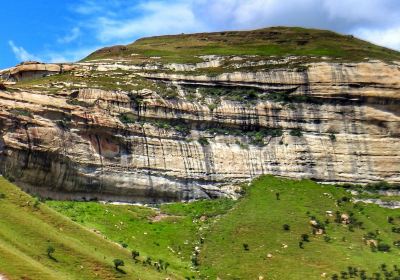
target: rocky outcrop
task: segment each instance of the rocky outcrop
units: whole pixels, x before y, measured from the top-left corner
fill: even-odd
[[[280,69],[268,71],[236,72],[214,75],[196,74],[189,64],[189,74],[165,72],[143,72],[143,68],[123,70],[138,71],[133,73],[117,73],[135,86],[144,80],[163,84],[163,87],[126,90],[100,89],[87,84],[84,88],[64,88],[50,91],[22,88],[0,92],[0,171],[26,189],[49,197],[153,202],[194,199],[237,195],[237,184],[263,174],[272,174],[295,178],[310,178],[320,181],[362,183],[382,181],[400,182],[400,69],[398,65],[379,62],[358,63],[311,63],[304,69]],[[258,97],[249,101],[235,99],[225,95],[238,88],[257,90]],[[75,64],[76,71],[93,71],[99,64]],[[107,69],[114,69],[115,62],[102,62],[99,76]],[[166,98],[162,93],[176,87],[177,92],[175,98]],[[193,100],[205,88],[210,95]],[[180,72],[183,68],[179,65],[175,70]]]
[[[73,68],[73,66],[69,64],[48,64],[37,62],[25,62],[14,67],[0,71],[0,78],[4,80],[15,82],[16,81],[20,81],[42,77],[62,73],[66,71],[71,71]]]

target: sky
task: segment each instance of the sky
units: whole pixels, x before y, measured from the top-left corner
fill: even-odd
[[[400,0],[33,0],[19,0],[17,1],[2,1],[1,6],[2,10],[0,36],[0,69],[12,66],[22,61],[31,60],[47,62],[63,62],[80,60],[95,50],[105,46],[130,43],[141,37],[158,35],[229,30],[244,30],[275,26],[298,26],[333,30],[345,34],[351,34],[374,43],[400,51]]]

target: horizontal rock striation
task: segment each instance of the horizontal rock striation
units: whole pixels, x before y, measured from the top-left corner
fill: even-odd
[[[309,63],[305,69],[279,69],[267,71],[235,72],[210,75],[199,73],[190,65],[190,73],[181,73],[182,66],[167,66],[175,70],[143,72],[142,68],[126,73],[113,64],[107,68],[107,62],[102,62],[100,76],[105,76],[104,69],[120,69],[119,77],[125,78],[125,84],[136,85],[143,81],[162,84],[161,88],[142,87],[130,90],[102,89],[97,85],[85,85],[45,89],[18,87],[0,92],[0,171],[26,189],[53,198],[97,199],[151,202],[198,199],[237,195],[239,183],[263,174],[272,174],[295,178],[311,178],[319,181],[334,182],[366,183],[384,180],[400,184],[400,66],[371,60],[361,63]],[[89,75],[99,66],[86,64],[74,64],[75,71]],[[248,99],[233,98],[228,95],[239,88]],[[173,98],[163,95],[171,89],[175,90]]]

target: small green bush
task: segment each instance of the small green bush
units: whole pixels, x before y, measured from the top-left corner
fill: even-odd
[[[55,252],[55,248],[52,246],[50,245],[48,246],[46,252],[47,250],[47,254],[49,258],[53,258],[52,254]]]
[[[115,269],[116,269],[118,270],[120,266],[124,266],[125,265],[123,260],[119,259],[114,259],[113,261]]]
[[[383,252],[389,252],[391,247],[391,246],[385,243],[380,243],[382,242],[378,243],[377,250]]]
[[[284,223],[283,228],[285,231],[289,231],[290,229],[290,225],[286,224],[285,225]]]
[[[209,140],[208,142],[207,138],[201,137],[198,139],[198,143],[199,141],[200,145],[205,146],[209,145]]]
[[[290,134],[291,136],[300,137],[303,135],[301,130],[297,128],[298,129],[294,129],[290,131]]]
[[[140,255],[139,251],[133,250],[131,253],[133,259],[135,260],[138,259],[136,258],[140,256]]]
[[[302,234],[301,236],[301,240],[305,242],[310,242],[309,237],[309,235],[307,234]]]
[[[130,113],[123,113],[119,115],[119,119],[122,123],[127,124],[134,123],[136,120],[137,119],[136,116]]]

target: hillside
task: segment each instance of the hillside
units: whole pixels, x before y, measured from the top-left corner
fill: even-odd
[[[25,231],[16,231],[12,237],[6,237],[4,232],[8,228],[1,227],[0,242],[9,242],[29,259],[39,259],[41,267],[30,269],[27,265],[14,267],[12,263],[26,263],[18,259],[6,259],[6,263],[0,264],[0,271],[10,275],[28,275],[29,279],[46,279],[37,277],[40,268],[54,274],[47,279],[67,273],[69,279],[82,279],[74,271],[82,271],[73,264],[84,259],[90,269],[92,263],[98,261],[100,279],[112,279],[109,275],[115,275],[109,263],[116,254],[125,260],[129,267],[124,267],[128,279],[140,275],[141,279],[164,279],[167,274],[164,270],[151,275],[152,266],[147,265],[147,261],[169,264],[167,270],[173,279],[187,277],[194,279],[255,279],[262,275],[265,279],[279,279],[298,280],[299,276],[309,279],[331,278],[344,272],[355,272],[354,279],[362,279],[362,273],[370,277],[375,273],[393,273],[388,279],[397,279],[399,271],[394,270],[394,265],[399,266],[398,258],[399,252],[398,243],[400,236],[397,230],[400,226],[400,209],[386,209],[373,204],[355,203],[354,199],[367,194],[352,194],[344,188],[327,185],[320,185],[308,180],[295,181],[265,175],[246,187],[246,195],[237,201],[223,199],[181,203],[166,204],[152,208],[128,205],[116,205],[93,202],[47,201],[39,206],[40,210],[30,207],[13,206],[13,228],[20,227]],[[18,202],[30,199],[3,180],[0,191],[6,194],[6,201],[2,200],[3,205],[13,193],[21,197]],[[40,217],[43,212],[47,213],[45,222],[36,223],[39,229],[46,223],[45,232],[32,229],[32,225],[26,228],[27,217]],[[49,243],[55,246],[57,263],[48,259],[44,251]],[[119,247],[83,229],[82,226],[126,247],[124,251]],[[136,262],[130,261],[126,253],[133,250],[139,253]],[[34,244],[43,244],[43,250],[26,248],[34,240]],[[375,194],[379,198],[400,202],[398,197],[387,197]],[[53,212],[47,208],[53,208],[72,220],[67,220],[59,214]],[[2,217],[10,212],[3,206],[0,210]],[[83,279],[92,279],[89,268],[83,271],[88,275]],[[299,243],[307,234],[309,241],[304,241],[301,249]],[[352,191],[365,189],[352,187]],[[20,233],[25,239],[19,239]],[[67,256],[74,256],[73,261]]]
[[[232,31],[209,33],[186,34],[154,37],[140,39],[133,43],[125,46],[116,46],[100,49],[83,60],[88,61],[96,59],[123,59],[134,60],[154,56],[160,56],[163,62],[188,63],[202,61],[197,57],[207,55],[234,55],[241,56],[245,55],[274,56],[282,57],[290,55],[297,56],[307,56],[309,61],[319,61],[323,56],[348,62],[361,61],[365,58],[385,60],[400,60],[400,54],[395,51],[369,43],[349,35],[343,35],[327,30],[310,29],[295,27],[273,27],[249,31]]]
[[[159,274],[154,268],[135,265],[131,258],[129,251],[123,249],[118,245],[107,240],[95,233],[89,228],[85,228],[75,223],[51,209],[49,207],[21,191],[15,186],[0,176],[0,275],[6,276],[6,279],[43,280],[63,279],[67,280],[78,279],[135,279],[140,276],[140,279],[164,279],[168,277],[168,273]],[[113,267],[113,260],[118,258],[124,260],[126,265],[122,268],[124,272],[118,272]],[[47,254],[48,246],[52,246],[55,250],[51,259]],[[173,279],[183,279],[176,275],[172,274]]]

